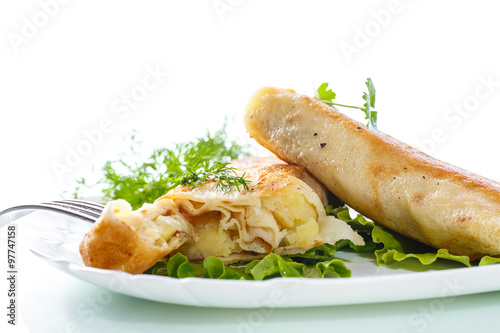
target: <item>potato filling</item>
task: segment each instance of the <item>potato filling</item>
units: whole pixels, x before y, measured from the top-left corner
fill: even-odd
[[[261,198],[261,206],[257,209],[249,206],[230,207],[232,206],[204,208],[197,203],[180,200],[175,203],[183,207],[180,209],[195,228],[196,234],[191,241],[183,245],[178,251],[189,257],[205,258],[211,256],[224,257],[244,251],[262,253],[267,253],[279,247],[307,248],[312,247],[319,233],[318,214],[314,206],[306,200],[304,195],[296,193],[291,193],[281,196]]]

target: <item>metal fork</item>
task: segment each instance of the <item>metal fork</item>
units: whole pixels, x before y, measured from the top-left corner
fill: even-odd
[[[104,208],[104,206],[100,204],[89,201],[70,199],[51,201],[37,204],[33,204],[14,206],[0,212],[0,217],[7,216],[11,218],[7,223],[3,222],[0,222],[0,228],[9,222],[20,218],[37,210],[46,210],[64,214],[79,218],[87,221],[93,223],[99,218]]]

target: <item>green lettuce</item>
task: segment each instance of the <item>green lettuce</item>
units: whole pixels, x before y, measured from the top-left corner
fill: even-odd
[[[374,250],[375,257],[378,265],[382,266],[396,262],[400,262],[412,258],[416,259],[423,265],[429,265],[440,259],[457,262],[469,267],[473,266],[469,256],[460,256],[451,254],[445,249],[435,249],[394,232],[365,219],[360,213],[355,218],[351,218],[347,207],[333,208],[329,206],[327,212],[348,223],[355,230],[365,238],[366,245],[357,249],[351,242],[350,246],[357,252]],[[485,256],[475,265],[486,265],[500,263],[500,258],[496,258]]]
[[[144,273],[147,274],[168,276],[176,278],[198,277],[202,278],[219,279],[262,280],[278,277],[316,278],[339,277],[351,277],[351,272],[341,260],[328,258],[330,260],[323,260],[327,256],[321,255],[314,258],[309,257],[309,263],[294,261],[292,257],[281,256],[274,253],[270,253],[262,259],[251,261],[245,264],[231,265],[224,264],[221,259],[214,257],[208,257],[201,263],[191,263],[182,253],[177,253],[167,260],[160,260],[152,267]],[[331,253],[333,246],[329,246],[328,250]],[[317,252],[321,252],[326,249],[323,247]]]
[[[207,258],[201,263],[190,263],[187,257],[180,253],[177,253],[167,260],[159,260],[154,266],[147,270],[144,274],[168,276],[176,278],[181,278],[196,277],[216,279],[245,279],[244,268],[233,267],[229,265],[225,265],[219,258],[211,257]]]
[[[338,259],[332,259],[330,255],[326,261],[323,255],[314,258],[309,257],[307,262],[301,262],[293,260],[298,257],[282,256],[272,253],[261,260],[254,260],[247,265],[246,272],[252,275],[253,279],[257,280],[261,280],[274,277],[297,277],[314,278],[337,277],[351,277],[351,271],[345,266],[344,262]],[[323,248],[316,251],[322,252]]]
[[[487,256],[484,256],[480,261],[478,265],[480,266],[485,265],[495,264],[500,263],[500,258]]]

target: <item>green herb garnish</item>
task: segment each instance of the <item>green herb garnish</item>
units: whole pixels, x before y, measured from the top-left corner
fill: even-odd
[[[191,164],[186,165],[186,169],[180,178],[181,179],[174,180],[168,190],[177,186],[180,185],[193,188],[199,186],[204,183],[209,179],[216,182],[216,188],[225,193],[229,192],[233,186],[240,190],[240,186],[248,190],[248,184],[250,181],[245,179],[245,172],[240,176],[237,175],[236,168],[232,167],[228,167],[228,162],[215,162],[195,160]]]
[[[337,103],[332,101],[336,98],[336,94],[330,89],[327,89],[329,84],[328,83],[324,83],[320,85],[315,94],[314,98],[326,104],[333,106],[340,106],[350,108],[360,109],[365,113],[365,117],[368,121],[367,126],[372,129],[373,132],[378,132],[377,123],[377,111],[373,110],[375,107],[376,91],[372,80],[369,77],[365,83],[369,92],[364,92],[362,97],[365,102],[362,107],[358,106],[353,106]]]
[[[96,183],[102,185],[103,202],[120,198],[129,202],[134,210],[140,207],[146,202],[151,203],[179,185],[190,187],[196,187],[208,180],[217,181],[216,188],[221,191],[227,192],[234,188],[248,188],[249,181],[245,178],[245,174],[241,175],[236,174],[236,169],[228,166],[231,160],[250,155],[248,146],[243,146],[234,141],[228,140],[226,129],[226,122],[223,127],[213,134],[207,131],[206,136],[187,143],[176,144],[173,149],[165,148],[156,149],[146,158],[141,158],[142,142],[138,141],[134,132],[130,137],[130,151],[122,154],[118,160],[106,162],[102,169],[103,175]],[[85,178],[81,178],[77,183],[73,196],[78,199],[81,189],[92,187]]]

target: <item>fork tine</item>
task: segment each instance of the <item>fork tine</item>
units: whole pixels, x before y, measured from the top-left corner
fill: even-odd
[[[67,207],[72,208],[79,210],[80,209],[87,212],[92,215],[97,215],[97,216],[101,215],[102,212],[104,208],[102,205],[94,203],[86,202],[78,200],[56,200],[54,201],[46,202],[43,204],[58,205],[63,207]]]
[[[100,208],[90,207],[82,204],[70,202],[58,201],[52,201],[48,202],[41,203],[43,204],[41,205],[46,205],[48,206],[55,207],[67,210],[75,211],[75,212],[89,216],[94,218],[94,220],[98,218],[101,214],[102,213],[102,209]]]
[[[42,203],[41,206],[45,207],[49,210],[59,211],[62,213],[87,220],[92,222],[96,221],[100,214],[96,214],[96,213],[76,207],[67,205],[63,205],[54,203],[53,204],[49,203]]]
[[[89,206],[94,207],[101,210],[101,212],[104,208],[104,205],[94,202],[84,200],[76,199],[64,199],[58,201],[66,202],[70,202],[81,205],[85,206]]]
[[[11,207],[5,210],[0,212],[0,216],[15,212],[14,219],[19,218],[28,214],[35,210],[47,210],[65,214],[85,220],[92,223],[96,221],[102,213],[104,206],[94,203],[77,200],[59,200],[37,204],[30,204]],[[4,226],[6,223],[0,223],[0,227]]]
[[[86,213],[69,208],[66,208],[59,206],[43,204],[33,204],[31,205],[23,205],[11,207],[1,212],[0,211],[0,216],[2,216],[11,213],[16,213],[14,219],[14,220],[24,216],[31,213],[36,210],[46,210],[61,213],[82,219],[94,223],[98,219],[94,216],[86,214]],[[6,224],[1,223],[1,227]]]

